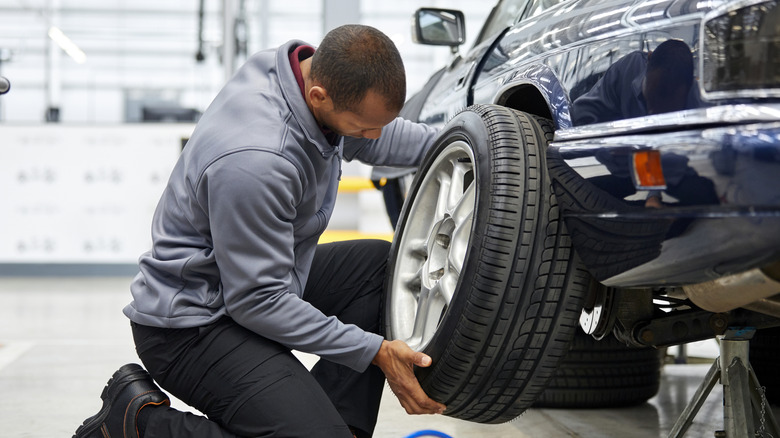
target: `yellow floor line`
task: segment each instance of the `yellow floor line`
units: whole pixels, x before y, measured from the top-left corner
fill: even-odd
[[[327,243],[331,242],[361,239],[376,239],[392,241],[393,237],[393,233],[367,233],[351,230],[326,230],[321,236],[318,243]]]
[[[355,193],[366,190],[376,190],[376,188],[373,184],[370,179],[361,177],[349,176],[342,176],[338,189],[338,193]]]

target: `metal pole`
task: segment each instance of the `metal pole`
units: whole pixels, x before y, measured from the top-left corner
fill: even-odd
[[[2,123],[4,119],[3,108],[3,99],[0,98],[0,123]],[[0,49],[0,77],[2,74],[2,66],[3,62],[2,55],[2,49]]]
[[[270,13],[269,0],[260,0],[259,7],[258,18],[259,16],[259,49],[265,49],[269,47],[270,43],[269,19]]]
[[[62,88],[61,71],[61,65],[62,51],[47,34],[45,37],[47,52],[45,58],[45,77],[46,83],[45,106],[45,119],[49,122],[55,122],[59,121],[59,111]],[[59,26],[59,20],[61,4],[60,0],[49,0],[48,5],[47,23],[48,25],[47,31],[53,27]]]
[[[668,436],[670,438],[679,438],[683,437],[693,421],[698,412],[718,380],[720,375],[720,369],[719,362],[716,360],[707,373],[702,383],[698,388],[691,400],[671,430]]]
[[[236,46],[235,43],[235,24],[237,9],[237,0],[223,0],[223,34],[222,57],[224,72],[224,76],[225,82],[231,79],[235,71]]]
[[[756,330],[751,327],[744,328],[730,328],[719,340],[720,355],[708,372],[704,380],[668,435],[669,438],[680,438],[684,435],[707,396],[719,378],[723,387],[724,417],[724,431],[717,431],[715,436],[724,436],[728,438],[747,438],[756,436],[756,417],[759,422],[759,434],[763,437],[766,431],[776,437],[780,435],[780,428],[770,408],[767,407],[767,402],[761,386],[749,362],[749,342]]]
[[[724,392],[724,427],[727,438],[734,438],[746,436],[754,436],[753,413],[750,398],[747,364],[748,364],[749,340],[734,340],[723,338],[721,342],[720,366],[721,370],[721,381]]]

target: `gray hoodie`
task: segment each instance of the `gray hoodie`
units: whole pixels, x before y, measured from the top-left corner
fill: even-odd
[[[293,349],[311,353],[361,371],[368,366],[380,347],[383,338],[326,316],[302,298],[317,240],[328,224],[336,198],[342,159],[356,159],[371,164],[395,166],[416,166],[436,135],[435,129],[398,118],[384,129],[379,140],[343,138],[338,146],[330,146],[307,106],[289,64],[288,54],[304,42],[292,40],[276,50],[266,50],[253,55],[220,92],[200,120],[175,167],[153,217],[152,230],[153,248],[139,258],[140,271],[131,285],[133,300],[123,311],[134,322],[155,327],[180,328],[203,326],[227,315],[246,328]]]

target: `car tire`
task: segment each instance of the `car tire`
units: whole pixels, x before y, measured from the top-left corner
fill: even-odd
[[[551,121],[495,105],[480,105],[467,108],[453,118],[442,130],[415,177],[406,200],[392,246],[386,285],[385,328],[388,339],[399,339],[433,357],[433,366],[414,369],[425,393],[448,406],[445,415],[479,423],[502,423],[515,418],[534,403],[563,357],[575,333],[589,279],[572,250],[570,240],[561,220],[546,168],[545,151],[554,131]]]
[[[637,405],[645,402],[656,395],[660,386],[660,374],[663,358],[660,350],[653,348],[633,348],[625,345],[612,336],[597,340],[579,330],[569,351],[542,395],[536,402],[535,407],[552,408],[607,408]]]
[[[777,372],[777,367],[780,362],[780,327],[757,330],[753,338],[750,342],[749,353],[749,360],[753,369],[755,372],[760,384],[765,388],[765,394],[768,401],[774,405],[780,405],[780,373]]]

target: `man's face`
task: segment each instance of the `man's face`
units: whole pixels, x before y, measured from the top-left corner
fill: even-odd
[[[382,128],[391,122],[397,117],[398,113],[386,109],[385,99],[373,91],[369,90],[366,96],[354,111],[337,111],[333,109],[332,101],[322,107],[314,113],[319,123],[340,135],[345,136],[361,138],[376,139],[380,137]]]

